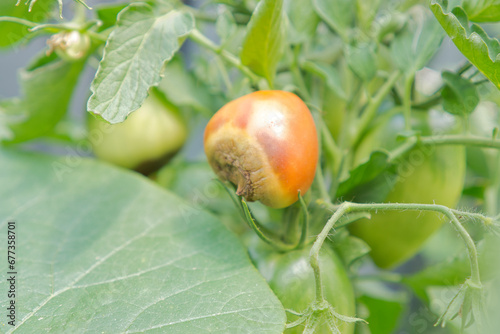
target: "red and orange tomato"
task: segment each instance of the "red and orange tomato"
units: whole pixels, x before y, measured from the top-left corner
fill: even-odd
[[[204,141],[205,152],[209,163],[219,178],[229,181],[237,185],[237,194],[242,196],[248,201],[260,201],[269,207],[282,208],[291,205],[298,199],[298,193],[304,194],[311,186],[315,173],[318,157],[318,145],[317,132],[311,113],[303,101],[293,93],[282,91],[257,91],[227,103],[210,120],[205,130]]]

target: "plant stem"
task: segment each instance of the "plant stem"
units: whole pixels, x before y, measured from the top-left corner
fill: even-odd
[[[411,107],[414,109],[421,109],[426,110],[440,103],[442,97],[440,93],[433,95],[427,99],[421,102],[413,104],[412,105]]]
[[[403,277],[402,275],[398,273],[388,272],[381,272],[376,274],[370,275],[366,275],[356,276],[352,278],[359,281],[381,281],[391,283],[401,283]]]
[[[322,118],[320,121],[320,128],[322,144],[323,151],[325,152],[325,155],[332,165],[332,169],[333,175],[337,175],[342,157],[342,153],[340,149],[336,144],[330,132]]]
[[[490,215],[495,215],[499,213],[498,202],[498,197],[500,193],[500,174],[498,171],[500,168],[500,151],[498,151],[496,155],[496,160],[493,165],[493,170],[496,170],[498,172],[493,175],[491,184],[489,184],[485,190],[485,204],[486,212]]]
[[[26,26],[32,28],[38,25],[39,24],[28,20],[27,20],[15,17],[5,16],[0,16],[0,22],[11,22],[21,24]]]
[[[298,60],[298,58],[300,54],[300,47],[296,45],[293,49],[293,58],[290,67],[291,72],[294,79],[303,96],[306,101],[310,101],[311,100],[311,96],[307,87],[304,81],[304,79],[299,67]]]
[[[402,144],[395,149],[389,152],[389,157],[388,162],[393,162],[398,158],[410,151],[413,147],[414,148],[418,141],[417,137],[411,137]]]
[[[436,136],[420,137],[419,142],[425,145],[462,145],[480,147],[485,148],[489,148],[500,149],[500,140],[496,140],[488,138],[475,136],[465,135],[445,135],[443,136]]]
[[[457,231],[465,242],[468,252],[471,268],[471,282],[480,287],[481,285],[478,260],[476,247],[472,239],[466,230],[458,220],[455,214],[460,211],[450,209],[444,205],[428,204],[404,203],[359,203],[345,202],[340,205],[334,205],[327,203],[322,203],[327,207],[333,210],[336,210],[333,216],[327,223],[314,245],[321,240],[320,239],[327,228],[326,235],[340,217],[336,214],[340,212],[342,215],[348,212],[356,212],[363,211],[367,212],[372,211],[397,211],[401,210],[414,211],[431,211],[443,214],[449,218]],[[321,242],[321,245],[324,240],[324,237]],[[320,244],[317,248],[321,247]],[[331,220],[334,220],[332,224]]]
[[[194,41],[200,45],[210,50],[219,55],[226,61],[230,64],[237,68],[252,81],[253,84],[257,84],[260,79],[261,78],[251,71],[248,67],[244,66],[241,62],[236,56],[224,49],[222,49],[205,36],[199,31],[199,30],[195,29],[190,33],[189,37]]]
[[[401,71],[394,71],[384,84],[377,92],[376,94],[370,101],[356,126],[356,132],[351,141],[350,140],[351,145],[355,145],[359,140],[365,131],[369,124],[375,116],[378,109],[387,95],[390,93],[394,85],[401,75]]]
[[[311,249],[309,258],[310,264],[313,270],[315,278],[316,294],[316,302],[320,303],[324,302],[324,294],[319,263],[319,252],[325,240],[333,227],[338,220],[346,213],[348,213],[349,206],[342,204],[326,223],[323,229],[316,239]]]
[[[411,131],[411,101],[412,89],[415,75],[413,74],[407,77],[405,81],[404,91],[403,102],[404,113],[405,125],[405,130],[407,131]]]
[[[315,182],[320,193],[320,196],[322,200],[326,202],[330,202],[330,198],[327,190],[326,190],[324,178],[321,166],[321,163],[318,162],[316,170]]]

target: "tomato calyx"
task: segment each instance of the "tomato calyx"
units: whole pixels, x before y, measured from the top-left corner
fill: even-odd
[[[349,323],[353,323],[361,321],[366,323],[366,321],[360,318],[346,316],[338,313],[335,311],[333,306],[326,300],[319,301],[315,300],[304,312],[299,313],[289,309],[285,311],[299,317],[299,319],[285,325],[287,329],[296,327],[302,324],[305,324],[304,332],[310,333],[314,333],[317,327],[325,320],[331,332],[334,333],[342,334],[338,327],[341,322]]]

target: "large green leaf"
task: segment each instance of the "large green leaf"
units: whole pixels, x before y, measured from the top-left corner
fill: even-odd
[[[441,1],[433,0],[431,4],[431,8],[434,14],[448,35],[463,55],[474,65],[495,85],[500,89],[500,62],[499,58],[500,48],[499,40],[490,38],[486,33],[479,25],[475,24],[470,25],[466,14],[461,7],[456,7],[450,12],[446,11]]]
[[[242,63],[247,66],[257,74],[266,78],[271,85],[274,79],[276,67],[283,54],[285,40],[284,23],[283,0],[261,0],[254,12],[248,24],[247,31],[243,44],[243,47],[240,55]]]
[[[495,22],[500,20],[500,0],[465,0],[463,3],[463,8],[467,13],[471,21],[482,22]]]
[[[194,19],[190,13],[174,10],[162,15],[157,14],[152,7],[144,3],[135,3],[120,12],[118,16],[117,27],[111,34],[105,46],[103,58],[91,87],[93,93],[88,102],[88,110],[98,114],[111,123],[122,122],[130,113],[138,109],[148,95],[148,89],[159,84],[161,77],[161,71],[165,62],[171,59],[180,47],[179,39],[189,33],[194,27]]]
[[[84,61],[69,63],[52,56],[44,56],[37,59],[36,63],[20,72],[20,77],[23,94],[23,98],[16,98],[0,101],[0,114],[7,115],[6,126],[11,130],[2,138],[12,142],[21,142],[49,134],[66,113],[74,89],[84,65]]]
[[[29,6],[25,4],[25,1],[21,1],[19,5],[16,7],[17,0],[2,0],[0,3],[0,16],[7,16],[21,18],[34,22],[41,22],[48,18],[55,2],[52,0],[38,0],[33,6],[31,11],[28,11]],[[0,21],[0,48],[11,45],[23,39],[29,32],[28,27],[17,23],[4,21],[5,22]]]
[[[16,300],[17,310],[16,332],[23,333],[131,333],[140,332],[165,333],[282,333],[286,317],[283,308],[266,283],[251,264],[241,243],[214,217],[153,184],[142,176],[79,157],[55,158],[11,151],[0,151],[0,235],[7,236],[7,221],[15,221],[17,239],[16,262],[18,296]],[[7,293],[1,293],[0,298],[1,309],[5,310],[8,302]],[[0,329],[13,331],[6,323],[5,313],[0,322]],[[3,275],[0,284],[1,291],[7,292],[7,282]],[[7,261],[1,261],[0,268],[2,275],[7,272]],[[6,259],[5,248],[2,247],[2,256]]]

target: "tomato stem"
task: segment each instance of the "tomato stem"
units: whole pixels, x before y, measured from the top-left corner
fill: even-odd
[[[320,269],[319,264],[319,252],[325,240],[329,236],[330,231],[338,220],[345,214],[349,212],[349,206],[343,204],[338,207],[336,211],[327,222],[321,232],[316,239],[311,249],[309,258],[310,264],[313,270],[315,278],[316,298],[316,303],[321,303],[325,301]]]
[[[481,284],[477,254],[477,250],[474,242],[467,231],[459,221],[456,216],[470,216],[469,213],[451,209],[443,205],[429,204],[405,203],[359,203],[345,202],[339,205],[334,205],[327,203],[322,203],[333,210],[336,210],[317,239],[314,246],[319,250],[320,247],[330,230],[342,215],[348,212],[371,211],[397,211],[401,210],[416,211],[431,211],[441,213],[450,219],[453,225],[464,241],[468,250],[471,269],[471,282],[477,286],[481,286]],[[325,236],[321,242],[320,238],[324,232]],[[483,221],[490,218],[482,216]],[[319,246],[315,245],[320,242]]]
[[[419,142],[425,145],[460,145],[473,146],[485,148],[491,148],[500,149],[500,140],[496,140],[491,138],[467,135],[446,135],[442,136],[436,136],[420,137]]]
[[[306,102],[310,102],[311,98],[311,96],[307,87],[304,81],[303,75],[300,70],[299,66],[299,62],[298,58],[300,54],[300,50],[301,50],[300,46],[297,46],[293,47],[293,57],[290,65],[290,69],[295,82],[298,86],[299,89],[302,96]]]
[[[230,64],[237,68],[252,81],[253,84],[257,84],[259,82],[260,78],[247,67],[242,64],[240,60],[236,56],[224,49],[222,49],[204,35],[197,29],[193,29],[190,34],[189,37],[194,41],[200,45],[210,50],[219,55]]]
[[[355,145],[359,141],[366,130],[368,126],[375,116],[380,106],[385,98],[391,91],[396,82],[401,76],[401,71],[394,71],[387,80],[377,92],[376,94],[370,101],[362,115],[356,127],[356,131],[351,141],[351,145]]]

